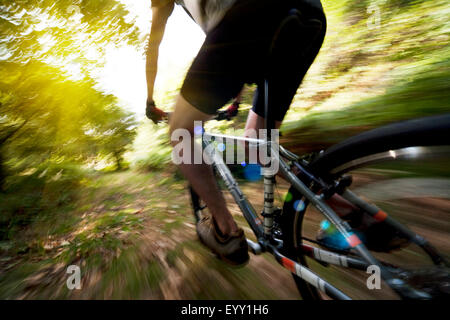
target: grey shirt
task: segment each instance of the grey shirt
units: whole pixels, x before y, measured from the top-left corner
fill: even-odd
[[[175,0],[176,3],[184,7],[188,11],[191,16],[202,29],[206,32],[211,31],[220,22],[227,12],[236,1],[237,0]]]

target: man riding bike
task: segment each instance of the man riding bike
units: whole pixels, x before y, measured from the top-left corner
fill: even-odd
[[[318,53],[324,40],[326,28],[326,19],[320,0],[152,0],[153,18],[147,55],[146,73],[148,90],[147,109],[147,116],[156,123],[165,117],[165,112],[157,108],[153,99],[153,91],[157,72],[158,50],[163,37],[166,24],[176,4],[181,5],[195,22],[199,24],[206,34],[205,41],[188,72],[170,119],[170,135],[177,129],[185,129],[191,132],[191,145],[196,148],[194,141],[194,121],[205,121],[211,119],[218,109],[230,100],[238,96],[245,84],[257,83],[258,87],[252,109],[247,116],[246,131],[264,129],[264,93],[263,89],[267,55],[270,50],[274,37],[282,21],[292,9],[297,9],[304,18],[321,22],[320,32],[307,45],[301,56],[292,56],[296,51],[296,39],[292,39],[292,50],[286,50],[286,55],[292,57],[286,66],[271,76],[269,104],[274,108],[271,112],[275,121],[275,127],[278,129],[304,76]],[[191,164],[183,163],[179,167],[196,192],[206,203],[212,216],[206,217],[197,224],[197,232],[201,241],[227,262],[237,265],[246,263],[249,259],[246,239],[242,229],[238,227],[227,208],[225,200],[214,179],[212,168],[206,164],[195,164],[191,160]],[[336,198],[336,206],[341,206],[340,214],[352,213],[356,209]],[[326,239],[323,235],[319,235],[321,239]]]

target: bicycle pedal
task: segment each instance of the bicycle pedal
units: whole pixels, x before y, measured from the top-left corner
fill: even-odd
[[[249,250],[249,251],[256,255],[258,255],[262,253],[262,248],[260,244],[248,239],[247,238],[247,242]]]

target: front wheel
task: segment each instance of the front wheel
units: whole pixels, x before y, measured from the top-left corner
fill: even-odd
[[[412,125],[401,124],[401,128],[393,126],[376,130],[375,134],[368,133],[337,146],[317,160],[312,162],[309,169],[322,178],[329,181],[345,174],[353,175],[353,185],[349,188],[367,202],[375,204],[397,221],[428,240],[434,246],[446,262],[450,259],[450,146],[446,145],[450,124],[448,117],[440,123],[441,130],[447,134],[433,134],[433,140],[423,140],[429,130],[423,128],[431,122],[424,122],[422,126],[416,122]],[[320,276],[353,298],[362,299],[397,299],[398,295],[383,281],[379,290],[368,289],[367,281],[370,274],[362,271],[330,265],[319,264],[308,256],[302,248],[303,244],[320,247],[316,241],[316,236],[324,217],[312,207],[308,208],[308,204],[297,190],[291,186],[283,206],[283,234],[285,253],[311,269]],[[411,244],[403,248],[390,252],[371,252],[375,257],[412,286],[427,293],[434,298],[448,299],[450,295],[450,282],[448,265],[434,263],[428,254],[417,245]],[[323,299],[327,297],[299,278],[293,276],[298,288],[304,299]],[[416,139],[415,133],[420,134],[420,139]],[[351,255],[350,253],[337,253]],[[333,249],[323,248],[329,251]]]
[[[416,161],[404,159],[398,159],[361,166],[354,170],[348,171],[354,179],[352,190],[369,203],[375,204],[392,217],[416,233],[425,238],[435,247],[444,260],[449,261],[450,251],[450,148],[446,147],[448,152],[445,156],[436,149],[437,155],[427,160]],[[284,232],[285,247],[291,257],[295,256],[299,262],[310,267],[315,272],[332,283],[340,283],[339,289],[357,298],[370,299],[393,299],[397,297],[385,283],[383,290],[368,290],[366,284],[368,275],[364,272],[332,266],[322,266],[305,255],[302,250],[302,243],[318,247],[315,239],[324,217],[312,207],[308,208],[302,196],[296,189],[291,187],[283,207],[283,216],[287,217]],[[423,290],[438,298],[450,295],[449,289],[448,269],[441,265],[437,266],[420,247],[411,244],[403,248],[390,252],[371,252],[375,257],[387,265],[394,266],[398,273],[403,273],[407,280],[411,280],[416,288]],[[298,288],[303,298],[325,298],[315,289],[294,275]]]

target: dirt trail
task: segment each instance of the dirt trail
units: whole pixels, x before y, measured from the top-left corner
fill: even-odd
[[[22,232],[21,241],[26,244],[25,249],[4,249],[14,244],[0,243],[0,299],[224,299],[300,299],[299,295],[289,272],[278,265],[270,255],[252,256],[247,266],[237,269],[228,266],[219,260],[198,241],[188,195],[183,181],[175,180],[172,173],[159,172],[148,174],[125,172],[102,176],[85,188],[76,203],[70,208],[63,208],[51,218],[38,220]],[[386,202],[389,212],[403,212],[403,218],[410,222],[412,229],[426,236],[444,252],[449,253],[448,241],[440,241],[448,232],[448,201],[426,198],[416,198],[394,203]],[[362,273],[343,272],[313,264],[312,268],[332,283],[357,298],[375,298],[364,287],[366,275]],[[262,185],[257,183],[247,183],[240,186],[251,200],[258,213],[262,208]],[[319,224],[323,217],[311,209],[305,217],[304,227],[307,237],[314,238]],[[81,270],[81,290],[68,290],[66,283],[69,276],[66,272],[69,265],[78,265]],[[230,210],[249,238],[254,239],[253,235],[229,193],[224,194]],[[381,194],[375,182],[371,187],[366,185],[374,180],[370,175],[355,176],[355,189],[365,185],[366,196]],[[417,251],[406,250],[404,254],[393,254],[392,259],[421,263]],[[275,195],[276,205],[280,206],[288,187],[283,181],[279,181]]]
[[[289,272],[283,269],[269,256],[252,256],[248,265],[238,269],[229,267],[204,248],[197,239],[188,196],[183,182],[175,181],[170,174],[158,173],[143,176],[135,173],[126,172],[108,175],[96,182],[96,186],[81,197],[74,210],[67,212],[64,219],[35,225],[23,232],[29,247],[26,254],[16,256],[6,253],[0,254],[0,297],[14,299],[165,299],[300,299],[299,295]],[[78,265],[81,270],[81,290],[67,290],[67,265]],[[67,232],[53,234],[51,224],[55,228],[68,221]],[[41,250],[34,250],[36,243],[40,244]],[[232,212],[236,213],[237,209],[231,206]],[[241,225],[244,220],[237,218]]]

